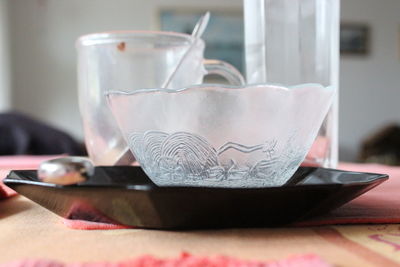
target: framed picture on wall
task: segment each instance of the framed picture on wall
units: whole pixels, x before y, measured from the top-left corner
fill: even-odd
[[[340,31],[340,50],[341,54],[346,55],[366,55],[369,53],[370,45],[370,31],[369,26],[365,24],[349,23],[342,23]]]
[[[210,10],[210,21],[202,37],[206,44],[204,56],[206,58],[223,60],[231,64],[243,73],[244,67],[244,37],[243,12],[240,8],[236,10]],[[160,30],[180,32],[191,34],[192,31],[199,18],[207,12],[207,10],[198,10],[173,8],[175,9],[159,10]]]

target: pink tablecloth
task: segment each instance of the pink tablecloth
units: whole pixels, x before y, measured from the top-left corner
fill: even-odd
[[[143,256],[135,259],[112,263],[112,262],[79,263],[66,264],[57,261],[43,260],[20,260],[13,262],[4,264],[0,264],[0,267],[327,267],[332,266],[317,256],[312,254],[293,256],[286,259],[269,261],[254,261],[242,260],[231,257],[222,256],[216,257],[197,257],[184,252],[180,257],[176,258],[166,259],[156,258],[152,256]]]
[[[197,232],[189,233],[139,230],[133,229],[114,231],[73,231],[55,224],[58,218],[33,204],[28,211],[16,213],[11,206],[24,204],[17,198],[2,202],[9,214],[0,220],[10,221],[2,225],[2,247],[12,244],[10,250],[15,249],[13,257],[6,257],[9,253],[1,254],[4,264],[0,266],[57,266],[61,267],[72,266],[202,266],[268,266],[329,266],[324,260],[342,266],[364,266],[369,262],[373,266],[397,266],[398,261],[397,254],[398,243],[392,239],[398,237],[398,225],[359,225],[273,229],[244,229],[225,232],[217,231],[201,233]],[[391,167],[379,165],[349,164],[340,164],[340,169],[390,174],[390,180],[325,216],[302,223],[306,225],[378,223],[400,223],[400,167]],[[35,169],[41,161],[52,157],[0,157],[1,177],[5,176],[9,169]],[[178,242],[183,243],[177,248],[192,248],[194,244],[198,244],[203,238],[208,241],[196,253],[205,257],[187,255],[166,259],[162,253],[174,243],[176,252]],[[121,226],[95,224],[79,220],[79,228],[71,221],[66,221],[67,227],[85,229],[114,229]],[[253,258],[260,257],[260,253],[267,253],[264,259],[278,258],[282,260],[274,261],[251,262],[235,259],[244,257],[243,251],[250,247],[247,252]],[[84,244],[75,254],[61,246],[51,246],[59,238],[68,241],[68,248],[77,248]],[[152,255],[161,254],[162,258],[142,256],[143,242],[147,242],[147,252]],[[102,253],[91,256],[84,264],[82,257],[92,251],[94,247]],[[16,194],[0,184],[0,190],[5,198]],[[238,239],[234,243],[227,242],[227,235],[236,234]],[[40,259],[53,258],[58,261],[34,260],[17,260],[23,258],[31,259],[36,257]],[[74,254],[70,265],[63,255],[67,253]],[[46,243],[46,249],[38,251],[34,250],[40,243]],[[228,250],[231,258],[210,256],[220,254],[225,255]],[[28,227],[26,223],[28,216],[35,222]],[[21,244],[26,244],[27,250],[20,251]],[[117,257],[127,245],[124,256]],[[37,242],[26,242],[33,238],[41,240]],[[220,242],[217,250],[212,242]],[[144,261],[148,261],[149,265],[139,265]],[[18,229],[19,239],[14,237],[18,234],[14,230]],[[296,253],[299,257],[288,257]],[[186,239],[193,236],[195,241]],[[131,241],[137,239],[137,243]],[[261,246],[262,250],[256,250]],[[23,251],[25,256],[21,257]],[[134,258],[131,260],[120,260]],[[14,214],[19,216],[9,216]],[[230,246],[230,250],[225,249]]]

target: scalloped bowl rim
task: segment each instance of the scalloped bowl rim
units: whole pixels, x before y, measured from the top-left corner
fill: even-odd
[[[107,97],[113,95],[133,95],[143,93],[155,93],[159,92],[164,93],[177,93],[201,88],[206,89],[216,89],[239,90],[243,89],[264,88],[268,90],[272,90],[272,89],[285,91],[290,92],[306,88],[315,87],[322,89],[327,89],[329,90],[334,88],[333,86],[329,86],[325,87],[323,85],[316,83],[306,83],[297,85],[289,86],[285,86],[280,84],[276,84],[270,83],[272,84],[250,84],[238,86],[227,85],[223,84],[201,84],[174,89],[164,88],[147,88],[139,89],[128,91],[116,90],[112,90],[104,93]]]

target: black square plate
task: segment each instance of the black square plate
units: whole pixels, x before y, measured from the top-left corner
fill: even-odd
[[[301,167],[285,185],[279,187],[235,189],[231,188],[177,187],[158,187],[147,177],[140,167],[120,166],[122,167],[96,167],[95,174],[83,183],[75,185],[61,186],[38,181],[35,170],[12,171],[4,181],[5,184],[26,197],[55,213],[67,219],[77,219],[100,222],[114,223],[145,228],[161,229],[248,227],[260,227],[284,225],[324,213],[338,207],[364,193],[388,179],[388,175],[342,171],[332,169]]]

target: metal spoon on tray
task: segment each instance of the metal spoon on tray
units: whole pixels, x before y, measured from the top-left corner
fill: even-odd
[[[60,185],[68,185],[77,184],[86,181],[88,177],[94,174],[94,167],[92,163],[89,159],[82,157],[64,157],[45,161],[42,162],[39,167],[37,172],[39,180],[43,182],[55,184]]]

